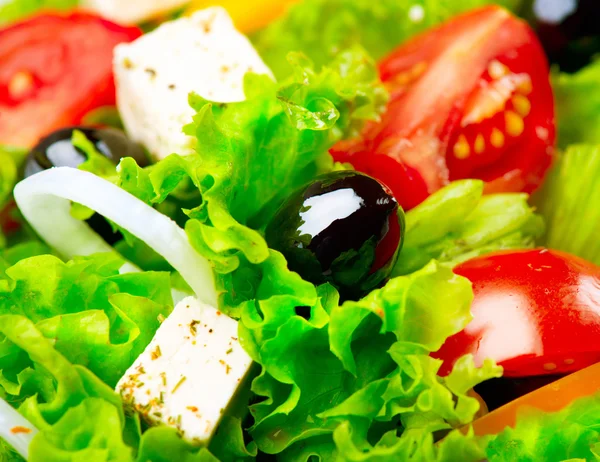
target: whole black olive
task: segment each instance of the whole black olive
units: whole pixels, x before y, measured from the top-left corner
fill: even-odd
[[[54,132],[41,139],[28,155],[25,165],[24,177],[30,176],[41,171],[54,167],[66,166],[75,168],[82,164],[86,159],[85,153],[71,144],[74,129],[80,131],[94,144],[97,151],[116,164],[124,157],[133,157],[141,167],[148,165],[148,159],[144,150],[140,145],[131,141],[122,130],[111,128],[69,127]]]
[[[328,282],[337,288],[344,299],[358,299],[387,280],[396,261],[402,245],[405,225],[403,212],[389,190],[375,179],[361,173],[352,171],[341,171],[320,176],[290,196],[278,211],[266,230],[266,237],[270,247],[281,252],[286,257],[290,269],[298,273],[305,279],[316,284]]]
[[[148,159],[144,150],[141,146],[133,142],[120,130],[112,128],[94,128],[77,126],[58,130],[44,137],[29,153],[25,163],[24,176],[25,178],[52,167],[71,167],[76,168],[87,160],[86,154],[71,143],[74,130],[79,130],[93,143],[97,151],[116,164],[124,157],[133,157],[141,167],[148,165]],[[86,222],[107,242],[112,245],[122,239],[122,234],[113,232],[111,225],[101,215],[95,214]]]

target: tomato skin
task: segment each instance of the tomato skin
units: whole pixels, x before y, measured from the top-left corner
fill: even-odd
[[[341,144],[332,149],[331,154],[338,160],[346,162],[351,161],[355,169],[375,178],[390,188],[394,197],[404,210],[409,210],[418,205],[429,196],[428,187],[417,169],[411,167],[405,164],[399,163],[390,157],[383,155],[379,155],[373,156],[361,154],[353,155],[351,159],[346,159],[346,153],[339,151]]]
[[[455,273],[467,278],[473,283],[474,299],[472,306],[473,319],[463,331],[449,338],[446,342],[433,356],[445,360],[440,373],[445,374],[449,372],[453,363],[464,354],[473,354],[477,365],[481,365],[485,358],[491,358],[504,368],[504,377],[522,377],[570,373],[600,361],[600,267],[574,256],[554,250],[539,249],[533,250],[499,252],[470,260],[456,267]]]
[[[115,104],[115,91],[112,70],[112,51],[117,44],[131,41],[142,35],[138,27],[123,27],[91,14],[74,12],[67,14],[42,14],[0,30],[0,132],[0,144],[27,147],[31,147],[43,136],[58,128],[79,124],[86,113],[98,107]]]
[[[548,66],[543,50],[529,26],[499,7],[491,6],[461,15],[439,27],[407,42],[380,63],[380,75],[391,96],[387,109],[380,122],[368,124],[358,138],[338,144],[330,151],[336,161],[347,162],[387,184],[405,209],[410,209],[452,180],[464,178],[479,178],[488,182],[486,192],[531,191],[539,185],[552,160],[555,137],[553,101]]]

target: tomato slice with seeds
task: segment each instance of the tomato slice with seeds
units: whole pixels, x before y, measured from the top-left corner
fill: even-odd
[[[487,358],[493,359],[504,368],[504,377],[527,377],[568,374],[600,361],[600,267],[577,257],[554,250],[539,250],[507,251],[475,258],[457,266],[453,272],[469,279],[473,283],[474,298],[471,309],[474,318],[462,331],[449,338],[440,349],[432,355],[444,361],[440,371],[443,375],[449,373],[453,364],[463,355],[472,354],[478,366]]]
[[[91,110],[101,106],[115,104],[115,92],[112,69],[113,47],[122,42],[129,42],[142,35],[138,27],[123,27],[91,14],[76,12],[67,14],[41,14],[0,30],[0,144],[28,147],[34,146],[40,138],[58,128],[79,124],[83,116]]]
[[[390,92],[391,99],[381,121],[368,124],[358,138],[340,143],[330,150],[336,161],[349,162],[357,169],[377,178],[389,186],[402,206],[408,210],[452,180],[464,178],[479,178],[487,181],[487,192],[532,191],[540,184],[551,162],[555,137],[553,97],[549,81],[549,69],[543,50],[530,27],[500,7],[486,7],[460,16],[436,29],[409,41],[380,63],[381,78]]]

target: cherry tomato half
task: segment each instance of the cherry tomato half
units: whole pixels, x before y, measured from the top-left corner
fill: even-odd
[[[583,368],[600,361],[600,267],[574,256],[554,250],[539,250],[507,251],[489,255],[470,260],[456,267],[454,272],[471,280],[475,297],[472,306],[473,319],[464,330],[449,338],[433,356],[445,360],[440,373],[447,374],[453,363],[464,354],[473,354],[476,364],[480,365],[486,358],[491,358],[504,368],[504,377],[522,377],[566,374]]]
[[[0,144],[28,147],[34,146],[40,138],[58,128],[79,124],[83,116],[92,109],[116,103],[112,67],[113,48],[119,43],[132,41],[142,34],[138,28],[120,26],[90,14],[80,13],[64,14],[47,14],[39,15],[0,30]]]
[[[410,40],[380,63],[380,74],[391,94],[391,100],[381,122],[368,124],[359,138],[338,144],[331,151],[337,161],[350,162],[357,169],[377,178],[389,186],[404,209],[411,209],[451,180],[466,178],[478,178],[487,181],[486,192],[531,191],[539,185],[552,160],[555,133],[553,97],[549,81],[549,69],[543,50],[530,27],[500,7],[487,7],[460,16],[436,29]]]

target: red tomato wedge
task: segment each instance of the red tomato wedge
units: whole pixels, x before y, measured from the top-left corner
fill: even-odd
[[[340,143],[331,150],[336,161],[349,162],[356,168],[377,178],[387,184],[405,209],[410,209],[453,179],[478,178],[487,181],[487,192],[532,191],[539,185],[552,160],[555,131],[553,98],[549,80],[549,68],[542,48],[530,27],[500,7],[486,7],[458,17],[440,27],[407,42],[380,63],[380,75],[392,96],[381,122],[368,124],[359,138]]]
[[[67,15],[51,14],[40,15],[0,30],[0,144],[29,147],[35,144],[39,138],[60,127],[78,124],[87,112],[97,107],[115,104],[115,93],[112,69],[113,48],[119,43],[132,41],[141,35],[141,31],[134,27],[123,27],[93,15],[82,13],[72,13]]]
[[[539,376],[548,374],[563,375],[583,368],[600,361],[600,268],[580,258],[558,251],[542,249],[538,250],[509,251],[488,255],[467,261],[453,269],[456,273],[469,279],[473,283],[474,299],[472,305],[473,319],[464,330],[449,338],[434,356],[444,361],[440,374],[447,374],[456,360],[464,354],[473,354],[477,365],[481,365],[485,358],[491,358],[504,368],[504,377],[520,377]]]
[[[566,407],[578,398],[594,395],[600,391],[600,363],[599,363],[572,374],[515,400],[476,420],[472,424],[475,434],[480,436],[497,434],[501,432],[507,427],[515,427],[518,414],[528,408],[533,408],[548,412],[557,412]],[[471,425],[467,425],[463,429],[466,433]]]

